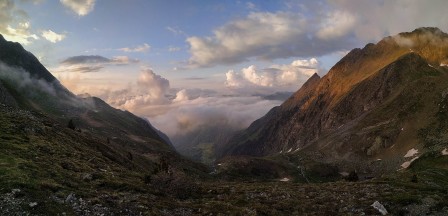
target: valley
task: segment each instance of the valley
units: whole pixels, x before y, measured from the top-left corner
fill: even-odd
[[[448,96],[448,35],[437,28],[423,28],[387,37],[374,44],[352,50],[323,76],[314,73],[294,95],[240,132],[222,125],[202,128],[199,133],[187,134],[188,140],[171,139],[148,121],[129,112],[111,106],[100,98],[87,95],[77,96],[65,87],[42,65],[38,59],[19,44],[0,38],[0,214],[5,215],[386,215],[448,215],[448,209]]]

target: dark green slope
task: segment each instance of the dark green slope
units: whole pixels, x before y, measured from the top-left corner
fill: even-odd
[[[190,193],[189,187],[195,188],[194,179],[205,175],[208,171],[206,167],[183,158],[162,138],[162,134],[152,127],[149,122],[136,116],[129,112],[115,109],[100,99],[94,97],[80,98],[71,93],[56,80],[34,56],[17,43],[7,42],[0,36],[0,198],[1,214],[12,215],[30,214],[53,215],[61,213],[87,215],[95,211],[99,214],[131,214],[141,211],[148,212],[148,207],[142,208],[134,200],[143,195],[145,200],[152,196],[160,196],[167,200]],[[150,206],[152,201],[146,200],[146,206]],[[161,187],[165,183],[167,188]]]

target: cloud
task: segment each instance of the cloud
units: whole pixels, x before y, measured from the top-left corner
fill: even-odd
[[[0,77],[2,80],[6,80],[12,84],[12,85],[16,86],[18,90],[22,91],[27,94],[31,95],[36,93],[36,90],[44,92],[51,95],[56,95],[55,85],[57,85],[57,82],[50,83],[42,79],[37,79],[31,76],[31,74],[23,69],[9,66],[0,61]]]
[[[157,74],[152,69],[142,69],[138,77],[136,77],[135,82],[129,84],[127,88],[118,90],[98,89],[95,90],[89,89],[89,93],[96,95],[106,101],[114,107],[130,111],[140,116],[145,117],[156,127],[172,137],[176,135],[182,136],[190,132],[200,132],[199,128],[210,126],[223,125],[238,130],[246,127],[252,122],[263,115],[274,106],[280,105],[281,101],[263,98],[263,95],[255,96],[238,94],[236,95],[226,91],[226,92],[203,89],[171,89],[169,80]],[[60,76],[61,81],[70,88],[83,89],[79,84],[82,74],[67,74],[64,76]]]
[[[251,2],[246,2],[246,7],[251,10],[253,10],[257,8],[255,4]]]
[[[189,37],[185,40],[189,45],[190,58],[188,59],[187,68],[208,67],[219,65],[229,65],[257,59],[262,60],[270,60],[295,57],[306,58],[325,55],[362,46],[367,43],[377,41],[388,35],[394,35],[400,32],[410,31],[423,26],[434,26],[448,32],[448,14],[445,10],[448,6],[448,2],[444,0],[436,0],[429,2],[413,0],[379,1],[361,0],[357,1],[339,0],[327,0],[325,1],[302,1],[296,4],[288,3],[289,7],[283,11],[271,12],[252,11],[245,17],[237,18],[215,28],[210,35]]]
[[[187,77],[183,79],[186,80],[204,80],[208,78],[203,77]]]
[[[267,113],[269,109],[280,104],[282,101],[269,100],[265,100],[260,97],[252,96],[224,96],[218,95],[207,97],[200,97],[192,99],[185,95],[186,91],[180,90],[173,102],[164,107],[165,112],[149,117],[150,122],[164,132],[171,136],[192,132],[201,127],[209,125],[211,126],[224,125],[238,130],[246,127],[255,120]],[[145,116],[146,112],[151,111],[151,109],[134,110],[141,115]]]
[[[87,66],[77,65],[73,66],[65,67],[61,69],[54,70],[54,72],[66,72],[79,73],[83,73],[98,72],[104,68],[104,66]]]
[[[448,6],[448,2],[444,0],[434,0],[429,2],[417,0],[376,1],[363,0],[359,1],[335,0],[328,0],[329,5],[333,10],[340,11],[346,11],[343,13],[350,14],[356,19],[356,23],[352,31],[362,43],[376,41],[385,36],[398,34],[397,33],[410,31],[416,28],[428,26],[433,26],[438,27],[446,31],[448,30],[448,15],[445,10]],[[389,18],[393,15],[393,19]]]
[[[350,13],[346,11],[334,11],[327,16],[321,24],[320,29],[316,32],[317,37],[323,40],[330,40],[339,38],[347,35],[351,31],[352,31],[355,25],[357,20],[355,16]]]
[[[155,74],[153,70],[149,69],[143,69],[140,74],[137,81],[138,86],[143,87],[141,88],[147,89],[151,92],[154,91],[157,95],[161,95],[161,93],[165,93],[169,88],[170,87],[169,82],[168,80],[159,75]]]
[[[173,99],[173,103],[174,102],[188,101],[189,100],[189,96],[186,89],[184,89],[180,90],[180,91],[176,93],[176,97]]]
[[[43,31],[41,35],[42,35],[42,37],[49,41],[53,43],[56,43],[61,41],[67,36],[64,34],[60,34],[56,33],[51,30],[45,30],[47,31]]]
[[[81,73],[98,72],[102,69],[107,66],[114,66],[127,65],[137,63],[140,61],[137,59],[132,59],[126,56],[116,56],[111,58],[107,58],[102,56],[96,55],[81,55],[79,56],[73,56],[66,59],[60,62],[61,64],[59,67],[52,70],[54,72],[70,72]]]
[[[279,105],[282,101],[265,99],[263,95],[255,96],[239,94],[235,95],[228,92],[218,92],[213,90],[201,89],[171,89],[169,80],[155,73],[153,70],[147,68],[141,70],[134,83],[130,83],[127,88],[117,90],[97,89],[93,92],[91,88],[89,93],[96,92],[96,96],[98,96],[106,101],[114,107],[130,111],[140,116],[147,117],[153,125],[172,136],[187,133],[195,130],[199,127],[210,125],[226,125],[233,128],[240,129],[248,126],[251,122],[265,114],[268,110],[274,106]],[[75,74],[67,74],[59,77],[69,88],[82,89],[78,84],[83,75]],[[84,92],[76,92],[79,94]]]
[[[125,52],[145,52],[149,51],[151,47],[148,44],[144,43],[145,44],[132,48],[127,47],[118,49],[119,50]]]
[[[110,62],[113,63],[117,65],[122,65],[123,63],[123,65],[135,63],[139,63],[141,61],[137,59],[132,59],[127,56],[115,56],[110,59]]]
[[[176,52],[181,50],[181,48],[179,47],[170,46],[169,48],[168,46],[168,51],[171,52]]]
[[[31,43],[35,40],[39,39],[39,37],[31,32],[31,26],[28,14],[24,10],[20,9],[15,6],[15,2],[12,0],[2,0],[0,3],[0,32],[4,37],[7,40],[18,42],[22,44],[27,45]]]
[[[93,11],[95,5],[95,1],[97,0],[60,0],[61,3],[67,8],[71,10],[77,14],[79,16],[84,16],[88,14]]]
[[[72,91],[76,90],[79,88],[81,81],[82,83],[83,77],[78,73],[67,73],[63,74],[59,74],[57,78],[61,83],[63,86]]]
[[[296,60],[288,65],[273,65],[267,68],[259,69],[253,65],[242,69],[238,72],[231,70],[226,73],[226,81],[225,83],[227,87],[235,89],[253,89],[259,87],[266,88],[270,91],[291,91],[295,90],[311,76],[319,71],[319,64],[316,58],[312,58],[308,60]]]
[[[163,91],[157,90],[158,94],[154,95],[148,94],[154,89],[147,89],[145,93],[131,88],[110,92],[99,96],[117,108],[128,110],[140,116],[146,117],[154,126],[170,136],[183,135],[204,126],[226,125],[237,130],[245,128],[252,122],[266,113],[271,108],[280,104],[282,101],[265,99],[260,96],[245,96],[243,95],[231,96],[213,91],[200,89],[182,89],[176,92],[173,97],[166,95],[170,94],[167,88],[168,81],[161,77],[150,72],[149,80],[154,80],[145,85],[149,88],[163,89],[168,91]]]
[[[106,63],[110,63],[118,65],[124,64],[137,63],[140,61],[137,59],[130,59],[129,57],[125,56],[118,56],[110,58],[111,59],[102,56],[96,55],[82,55],[78,56],[72,56],[60,62],[63,64],[68,65],[85,64]]]
[[[299,13],[285,12],[278,12],[274,13],[266,12],[251,12],[247,17],[232,21],[218,28],[213,31],[213,36],[205,37],[190,37],[186,39],[189,44],[191,56],[189,62],[189,67],[208,67],[220,64],[232,64],[250,60],[251,58],[264,59],[268,59],[285,58],[294,56],[307,57],[318,56],[338,50],[351,44],[350,38],[344,38],[336,42],[330,42],[321,39],[314,34],[317,30],[315,21],[310,19]]]
[[[175,35],[185,35],[186,37],[186,33],[184,32],[178,28],[177,27],[173,27],[167,26],[165,29],[171,32]]]
[[[20,0],[21,2],[25,2],[26,3],[30,2],[34,4],[39,4],[43,2],[45,0]]]
[[[111,60],[105,57],[97,55],[79,55],[81,56],[76,56],[70,57],[66,59],[61,62],[62,64],[71,65],[77,64],[92,63],[107,63],[111,61]]]
[[[112,105],[119,108],[127,110],[135,110],[144,107],[152,105],[158,105],[165,104],[170,100],[166,97],[170,87],[169,81],[163,77],[157,74],[155,74],[153,70],[147,68],[141,70],[135,84],[131,85],[126,89],[115,91],[107,91],[100,94],[99,96],[104,99]]]

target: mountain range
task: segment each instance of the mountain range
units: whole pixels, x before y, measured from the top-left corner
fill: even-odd
[[[0,209],[3,215],[320,215],[376,215],[380,205],[393,215],[446,215],[448,211],[448,65],[448,35],[436,28],[420,28],[410,32],[387,37],[376,43],[352,50],[323,76],[315,74],[296,92],[281,105],[274,108],[243,131],[219,130],[220,126],[200,129],[204,133],[184,135],[190,140],[176,140],[178,149],[204,161],[207,165],[191,161],[178,154],[168,137],[145,120],[129,112],[113,108],[101,99],[87,95],[75,95],[63,86],[34,56],[17,43],[9,42],[0,36]]]
[[[263,117],[255,121],[245,130],[240,132],[229,141],[223,156],[241,155],[261,157],[286,155],[300,158],[302,165],[315,162],[335,165],[341,174],[355,170],[369,176],[376,176],[400,169],[404,163],[427,152],[440,152],[447,147],[446,139],[447,135],[445,113],[448,88],[448,35],[436,28],[420,28],[413,31],[384,38],[376,44],[367,44],[364,48],[352,50],[336,64],[322,78],[316,73],[292,96],[281,105],[272,109]],[[402,157],[413,149],[419,152],[409,157]]]

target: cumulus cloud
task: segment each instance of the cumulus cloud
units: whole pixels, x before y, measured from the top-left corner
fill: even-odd
[[[124,52],[145,52],[149,51],[151,47],[148,44],[144,43],[145,44],[135,47],[132,48],[128,47],[117,49]]]
[[[18,42],[25,45],[32,43],[35,40],[39,39],[39,37],[31,32],[31,26],[28,14],[24,10],[17,8],[13,0],[2,0],[0,3],[0,32],[7,40],[14,41]]]
[[[42,32],[42,37],[49,41],[53,43],[56,43],[61,41],[67,36],[64,34],[60,34],[56,33],[51,30],[47,30]]]
[[[79,56],[73,56],[66,59],[60,62],[61,64],[59,67],[52,70],[54,72],[72,72],[81,73],[98,72],[102,69],[107,66],[114,66],[127,65],[137,63],[140,61],[137,59],[132,59],[127,56],[116,56],[111,58],[107,58],[102,56],[96,55],[81,55]]]
[[[75,13],[79,16],[84,16],[88,14],[93,11],[95,5],[95,1],[97,0],[60,0],[60,1],[65,7],[69,9]]]
[[[138,86],[144,90],[142,91],[149,92],[147,93],[156,97],[160,97],[164,95],[170,87],[169,81],[161,76],[154,73],[154,71],[150,69],[143,69],[140,74],[137,81]]]
[[[176,97],[173,99],[173,103],[174,102],[188,101],[189,100],[189,96],[187,92],[187,90],[184,89],[180,90],[180,91],[176,93]]]
[[[429,2],[416,0],[379,1],[361,0],[357,1],[337,0],[328,0],[323,2],[309,1],[301,2],[285,11],[271,12],[251,12],[245,17],[234,19],[214,29],[211,35],[205,36],[193,36],[186,39],[190,47],[189,51],[191,55],[188,61],[188,67],[209,67],[217,65],[240,63],[254,59],[273,59],[295,57],[306,58],[334,53],[338,51],[350,49],[357,46],[362,46],[366,43],[377,41],[385,36],[392,35],[424,26],[436,26],[448,32],[448,14],[444,11],[448,6],[448,2],[444,0],[436,0]],[[388,15],[393,15],[393,19]]]
[[[99,96],[104,99],[112,105],[119,108],[132,111],[140,109],[142,107],[152,106],[156,106],[168,103],[169,99],[167,97],[168,92],[170,88],[169,81],[165,78],[155,73],[152,69],[147,68],[141,70],[139,75],[135,83],[131,85],[126,89],[119,90],[115,91],[108,91],[102,92]]]
[[[187,38],[190,48],[191,57],[189,60],[190,67],[204,67],[213,66],[219,64],[231,64],[246,61],[254,57],[260,59],[267,59],[284,58],[294,56],[308,57],[321,55],[341,49],[351,43],[350,38],[344,38],[336,43],[323,40],[313,35],[316,31],[309,19],[300,13],[284,12],[268,13],[270,12],[252,12],[245,18],[232,21],[214,30],[213,36],[207,37],[191,37]]]
[[[242,69],[238,72],[231,70],[226,73],[226,81],[225,83],[227,87],[239,89],[244,88],[251,88],[262,87],[269,88],[271,92],[272,90],[281,91],[288,91],[295,90],[306,80],[315,73],[318,73],[319,68],[318,59],[312,58],[308,60],[296,60],[287,65],[273,65],[267,68],[259,69],[253,65]]]

